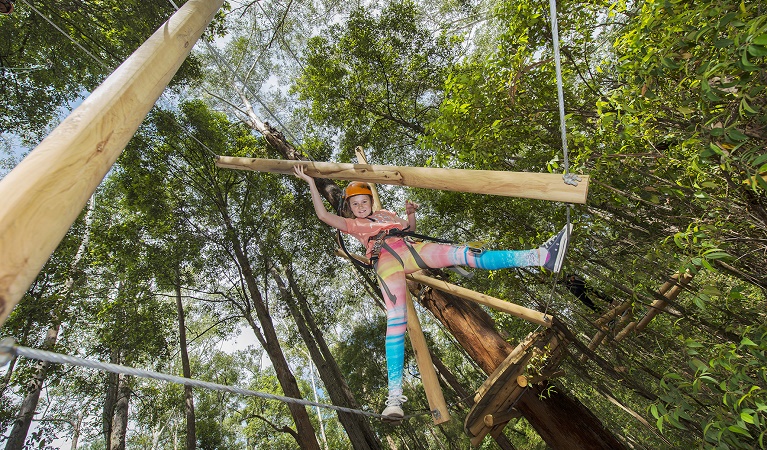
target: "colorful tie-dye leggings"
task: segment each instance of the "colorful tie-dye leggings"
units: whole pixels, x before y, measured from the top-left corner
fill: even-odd
[[[389,392],[402,393],[402,378],[404,359],[404,338],[407,321],[407,312],[406,299],[407,291],[405,275],[426,268],[443,268],[453,266],[466,266],[492,270],[516,267],[538,266],[542,264],[538,249],[526,250],[486,250],[479,253],[473,251],[468,247],[425,242],[411,243],[399,238],[386,240],[375,265],[377,275],[383,295],[387,312],[386,352]]]

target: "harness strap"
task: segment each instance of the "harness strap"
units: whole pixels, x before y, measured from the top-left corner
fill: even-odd
[[[430,268],[425,262],[420,255],[408,240],[403,240],[411,255],[419,268],[424,270]]]

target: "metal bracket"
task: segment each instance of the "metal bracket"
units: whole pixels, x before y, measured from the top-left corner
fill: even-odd
[[[571,185],[574,186],[578,186],[578,182],[582,181],[581,177],[577,175],[572,173],[569,173],[562,176],[565,184]]]

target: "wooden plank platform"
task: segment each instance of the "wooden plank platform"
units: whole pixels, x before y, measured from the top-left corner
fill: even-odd
[[[501,433],[503,429],[510,420],[520,416],[514,406],[524,392],[529,382],[528,377],[524,373],[529,362],[535,355],[545,351],[551,355],[559,355],[558,348],[561,340],[556,331],[552,329],[542,331],[530,334],[512,351],[506,359],[488,378],[478,390],[475,396],[475,403],[466,418],[465,429],[470,438],[473,446],[478,446],[487,434],[495,436]],[[558,356],[549,359],[558,360]],[[546,367],[551,365],[548,361]]]

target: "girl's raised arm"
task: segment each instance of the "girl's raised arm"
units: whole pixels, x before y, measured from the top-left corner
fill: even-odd
[[[323,204],[320,194],[316,186],[314,179],[306,174],[302,165],[294,165],[294,172],[295,176],[307,182],[309,185],[312,201],[316,214],[321,221],[341,231],[346,232],[347,228],[345,219],[328,211]]]

